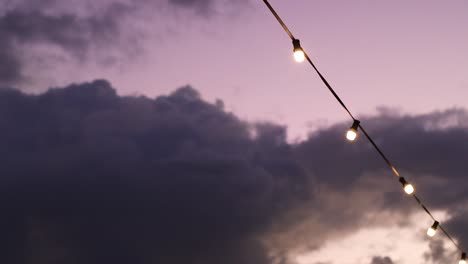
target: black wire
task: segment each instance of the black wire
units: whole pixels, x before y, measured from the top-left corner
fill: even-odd
[[[307,54],[303,48],[302,49],[306,59],[314,69],[319,76],[322,81],[340,104],[354,121],[356,120],[349,109],[346,106],[339,96],[334,90],[315,65]],[[359,127],[362,132],[376,150],[395,174],[397,177],[402,177],[396,168],[385,155],[381,149],[377,145],[374,141],[362,126],[360,123]],[[296,39],[286,25],[273,8],[267,0],[263,0],[263,1],[280,24],[291,39],[294,40]],[[430,217],[432,220],[436,221],[435,217],[432,214],[428,209],[414,193],[413,196],[417,202],[422,208]],[[461,252],[465,252],[444,228],[440,224],[439,227],[443,232],[449,239]]]
[[[286,25],[279,16],[267,0],[263,0],[264,2],[267,6],[271,12],[275,17],[281,25],[285,31],[289,36],[292,39],[290,40],[294,40],[295,39],[293,35]]]
[[[385,155],[366,131],[360,123],[359,126],[359,127],[365,136],[374,147],[376,150],[396,175],[396,176],[400,177],[400,175],[397,169],[396,168]]]
[[[436,221],[435,217],[432,214],[422,202],[415,193],[414,195],[413,193],[413,196],[417,202],[423,209],[432,219],[432,220]]]
[[[347,112],[353,120],[355,120],[354,116],[352,114],[328,82],[323,76],[307,54],[307,53],[302,49],[307,60],[311,65],[317,73],[329,90],[342,106]],[[274,9],[267,0],[263,0],[266,5],[291,39],[291,40],[295,40],[294,36],[286,25]]]
[[[455,242],[455,241],[449,234],[442,225],[439,225],[439,227],[443,232],[451,241],[461,252],[465,252],[458,243]]]
[[[422,202],[415,193],[413,196],[417,202],[423,209],[432,219],[432,220],[437,221],[430,211],[428,209]],[[464,252],[460,245],[456,242],[455,241],[451,236],[443,227],[439,222],[439,227],[447,237],[460,251]]]
[[[333,95],[354,121],[355,119],[350,110],[349,110],[341,99],[328,82],[323,76],[315,65],[305,51],[302,49],[307,60],[311,65],[314,69],[321,79],[322,81]]]

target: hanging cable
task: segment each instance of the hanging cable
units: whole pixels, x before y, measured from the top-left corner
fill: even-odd
[[[365,136],[373,146],[374,148],[379,154],[382,158],[392,170],[397,177],[402,177],[396,168],[385,155],[366,131],[362,126],[360,123],[359,127]]]
[[[434,222],[433,226],[428,230],[428,234],[434,235],[438,227],[447,237],[462,253],[459,264],[466,264],[466,253],[460,246],[434,217],[432,214],[414,192],[414,187],[403,178],[395,167],[390,161],[363,127],[359,120],[357,120],[328,82],[315,65],[307,54],[305,50],[301,47],[298,39],[296,39],[289,29],[277,13],[267,0],[263,0],[263,1],[293,42],[294,52],[296,61],[301,62],[303,61],[303,55],[305,58],[313,68],[325,85],[342,107],[349,115],[353,121],[353,125],[348,132],[347,137],[351,141],[356,139],[358,127],[362,132],[374,148],[399,179],[400,182],[403,186],[405,192],[413,196],[416,201]]]
[[[331,86],[328,82],[323,76],[315,65],[305,51],[301,48],[304,53],[305,57],[307,60],[315,70],[321,79],[330,91],[342,106],[347,112],[353,120],[355,120],[354,116],[352,114],[348,109],[344,103]],[[294,36],[286,25],[280,17],[267,0],[263,0],[266,5],[269,9],[271,13],[272,13],[280,24],[291,39],[294,43],[294,41],[298,41]]]
[[[295,38],[284,22],[282,20],[273,8],[268,1],[264,0],[264,2],[267,6],[272,14],[273,14],[285,31],[291,39],[292,40],[293,40],[294,42]]]

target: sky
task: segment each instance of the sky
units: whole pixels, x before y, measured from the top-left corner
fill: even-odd
[[[187,263],[356,264],[455,263],[459,255],[441,234],[430,240],[424,234],[431,221],[402,191],[396,179],[362,136],[353,144],[344,141],[344,132],[352,124],[310,66],[294,62],[291,41],[261,0],[105,0],[99,1],[7,0],[0,2],[0,125],[2,133],[0,180],[2,208],[0,254],[3,263]],[[464,1],[288,1],[270,0],[316,65],[408,180],[413,181],[418,193],[460,243],[468,249],[467,230],[468,216],[465,169],[468,152],[468,116],[465,99],[468,95],[468,3]]]

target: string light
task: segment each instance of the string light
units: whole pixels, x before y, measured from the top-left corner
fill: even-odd
[[[414,192],[414,187],[403,178],[395,167],[386,156],[358,121],[357,125],[351,127],[347,134],[347,138],[352,141],[357,137],[357,129],[359,128],[375,149],[390,168],[399,179],[400,182],[403,186],[404,191],[408,194],[411,194],[424,211],[435,221],[433,225],[428,232],[429,237],[434,235],[438,227],[447,237],[462,253],[459,264],[467,264],[466,259],[467,257],[465,252],[444,228],[436,221],[431,213]],[[321,73],[307,54],[300,45],[299,40],[295,38],[289,29],[269,3],[268,0],[263,0],[263,1],[291,39],[293,42],[295,59],[300,62],[307,60],[313,68],[328,89],[343,108],[353,120],[355,122],[357,121],[351,112],[344,103],[325,78]],[[296,56],[296,50],[298,55]]]
[[[346,137],[349,141],[353,141],[355,140],[357,136],[357,132],[360,122],[359,120],[354,120],[353,124],[347,132]]]
[[[459,264],[466,264],[467,262],[466,263],[467,256],[465,252],[463,252],[461,256],[461,258],[459,262]]]
[[[427,230],[427,234],[429,237],[433,237],[436,233],[437,229],[439,225],[439,222],[437,221],[435,221],[431,227]]]
[[[414,192],[414,188],[411,184],[406,181],[404,177],[400,177],[399,180],[400,182],[403,186],[404,191],[408,194],[410,195]]]
[[[293,39],[293,45],[294,49],[293,49],[295,61],[300,63],[304,62],[305,58],[305,55],[303,50],[301,46],[300,47],[300,43],[299,39]]]

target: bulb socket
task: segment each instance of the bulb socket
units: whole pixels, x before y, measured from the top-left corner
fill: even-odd
[[[467,256],[467,255],[464,251],[461,256],[461,260],[466,260]]]
[[[404,177],[400,177],[399,180],[399,181],[403,186],[403,187],[407,185],[408,183],[405,179]]]
[[[439,226],[439,222],[437,221],[435,221],[431,227],[433,230],[437,230],[438,226]]]
[[[293,39],[293,41],[292,41],[294,49],[293,48],[294,53],[296,51],[300,51],[298,50],[302,51],[302,48],[300,44],[300,40],[298,39]]]
[[[351,127],[350,128],[351,130],[356,131],[357,131],[360,124],[360,121],[358,120],[354,120],[354,121]]]

